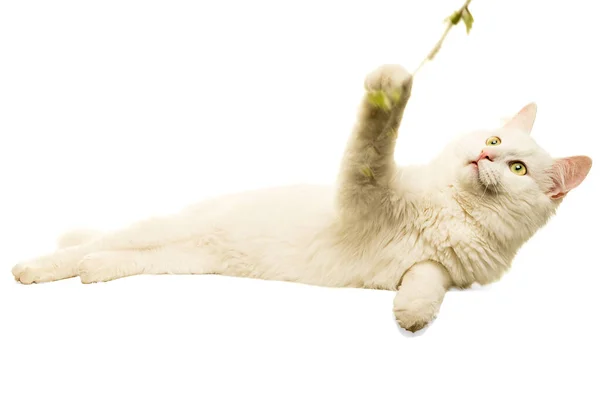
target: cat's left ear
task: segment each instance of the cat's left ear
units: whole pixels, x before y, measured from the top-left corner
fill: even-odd
[[[504,125],[505,128],[517,130],[530,134],[536,117],[537,111],[537,107],[536,103],[532,102],[527,105],[520,110],[517,114]]]
[[[548,194],[552,199],[559,199],[563,197],[571,190],[580,185],[590,171],[592,164],[592,159],[586,156],[575,156],[555,160],[550,173],[553,183],[553,185]]]

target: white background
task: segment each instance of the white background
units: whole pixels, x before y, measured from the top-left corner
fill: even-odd
[[[151,215],[170,212],[208,196],[277,184],[333,182],[361,94],[364,74],[382,63],[401,63],[413,70],[443,32],[442,20],[460,5],[460,0],[263,1],[4,1],[0,4],[0,299],[0,399],[69,399],[384,398],[549,398],[598,399],[599,343],[598,166],[564,202],[555,218],[524,247],[501,282],[481,289],[449,292],[436,323],[415,336],[398,330],[392,315],[393,292],[328,288],[212,276],[143,276],[98,285],[82,285],[75,279],[50,284],[23,286],[14,282],[9,269],[17,262],[52,250],[57,234],[72,227],[115,228]],[[585,153],[598,161],[600,62],[597,55],[600,30],[593,1],[474,0],[471,8],[476,22],[469,37],[461,25],[453,30],[438,57],[417,76],[395,157],[399,163],[428,161],[455,133],[493,125],[535,99],[540,110],[533,134],[542,146],[558,157]]]

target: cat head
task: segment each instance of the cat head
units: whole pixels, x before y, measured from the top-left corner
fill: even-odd
[[[446,163],[451,163],[452,180],[459,191],[467,194],[473,207],[486,210],[490,220],[527,232],[523,240],[544,224],[567,194],[583,182],[591,167],[592,160],[585,156],[554,158],[538,145],[530,134],[535,120],[537,109],[536,104],[530,103],[499,129],[473,132],[463,136],[451,144],[444,157]]]

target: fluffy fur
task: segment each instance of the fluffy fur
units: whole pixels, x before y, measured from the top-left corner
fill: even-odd
[[[555,160],[536,144],[529,134],[535,118],[536,106],[530,103],[500,130],[473,132],[454,141],[429,165],[397,168],[393,157],[398,127],[411,92],[412,78],[400,65],[384,65],[368,75],[365,81],[366,92],[361,105],[357,123],[348,143],[336,187],[298,186],[261,190],[210,200],[183,210],[179,214],[142,221],[123,230],[104,234],[87,231],[68,234],[59,241],[60,249],[52,254],[18,264],[13,269],[14,277],[22,283],[46,282],[78,276],[83,283],[101,282],[139,274],[216,274],[298,282],[317,285],[395,290],[394,311],[400,326],[413,331],[422,328],[436,316],[447,289],[453,286],[467,287],[474,283],[485,284],[499,279],[508,268],[517,251],[554,213],[566,193],[581,183],[591,167],[591,159],[581,156]],[[518,160],[528,169],[525,175],[516,174],[511,167]],[[488,142],[489,137],[498,137],[500,141]]]

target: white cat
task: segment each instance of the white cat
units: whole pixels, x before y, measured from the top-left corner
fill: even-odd
[[[497,280],[509,267],[517,251],[554,213],[564,196],[583,181],[591,167],[591,159],[583,156],[553,159],[529,137],[536,113],[535,103],[526,106],[500,130],[473,132],[450,144],[442,154],[428,165],[399,168],[394,164],[394,149],[398,128],[412,87],[412,77],[399,65],[384,65],[368,75],[365,82],[366,90],[355,129],[349,141],[336,187],[300,186],[259,190],[206,201],[174,215],[147,220],[120,231],[103,234],[90,232],[70,233],[59,242],[62,248],[52,254],[16,265],[12,272],[21,283],[46,282],[78,276],[83,283],[106,281],[139,274],[216,274],[298,282],[323,286],[356,287],[397,290],[394,305],[395,318],[403,328],[414,331],[422,328],[436,316],[446,291],[452,286],[467,287],[476,282],[484,284]]]

